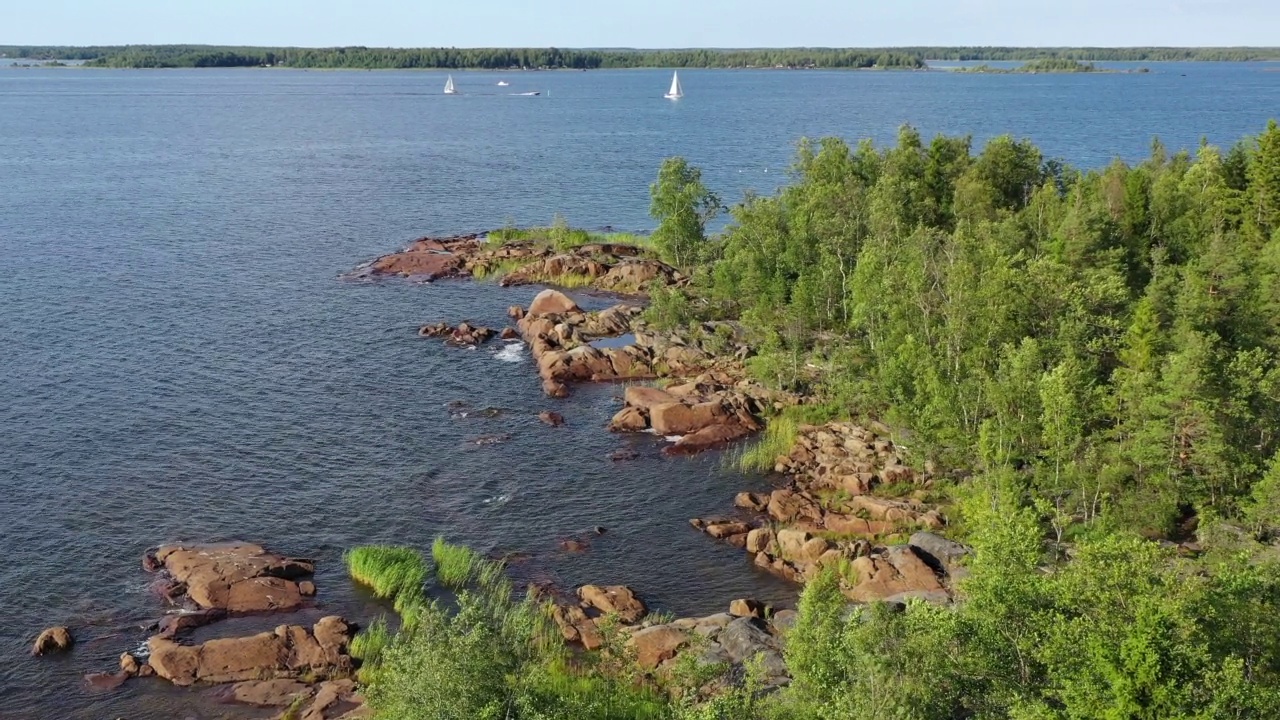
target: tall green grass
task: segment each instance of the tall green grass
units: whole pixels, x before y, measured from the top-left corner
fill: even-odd
[[[375,681],[381,662],[382,653],[392,642],[394,637],[388,628],[385,617],[379,617],[372,622],[352,640],[350,647],[350,654],[361,661],[357,676],[360,682],[367,683]]]
[[[783,414],[768,421],[765,429],[756,440],[738,449],[727,456],[732,467],[744,472],[772,472],[778,457],[790,453],[799,434],[799,423]]]
[[[510,273],[518,270],[531,263],[530,259],[516,258],[502,260],[486,265],[477,265],[470,270],[474,280],[498,280]]]
[[[474,580],[480,579],[486,565],[494,564],[486,560],[480,555],[466,546],[451,544],[442,537],[437,537],[433,543],[431,550],[432,557],[435,564],[435,573],[437,581],[443,586],[457,590],[462,589]]]
[[[409,547],[384,545],[367,545],[351,549],[344,556],[344,561],[352,578],[372,589],[376,597],[397,599],[405,594],[420,595],[428,574],[428,569],[421,553]]]

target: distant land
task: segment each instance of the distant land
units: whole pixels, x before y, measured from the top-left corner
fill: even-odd
[[[80,61],[92,67],[143,68],[212,67],[264,67],[379,69],[540,69],[671,68],[789,68],[924,69],[928,60],[975,61],[1251,61],[1280,60],[1280,48],[1252,47],[1194,48],[1158,47],[1107,48],[1095,47],[923,47],[865,48],[650,49],[468,48],[394,48],[338,47],[331,48],[206,46],[202,45],[58,46],[10,46],[0,46],[0,57],[53,61]]]

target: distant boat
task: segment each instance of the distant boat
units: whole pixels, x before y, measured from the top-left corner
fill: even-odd
[[[669,91],[664,96],[664,98],[674,100],[682,98],[683,96],[682,88],[678,76],[678,71],[673,71],[673,76],[671,85]]]
[[[521,96],[537,96],[541,94],[540,91],[530,91],[532,92],[512,93],[512,95]]]
[[[455,94],[459,94],[455,87],[453,79],[451,75],[449,75],[443,92],[450,95]]]
[[[503,87],[509,86],[509,83],[505,81],[500,80],[497,84],[498,86]]]

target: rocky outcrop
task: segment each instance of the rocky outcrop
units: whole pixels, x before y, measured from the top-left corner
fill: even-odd
[[[495,330],[481,326],[474,326],[466,322],[464,322],[455,327],[444,323],[438,323],[421,326],[418,332],[419,337],[443,337],[446,343],[458,347],[473,347],[488,341],[497,334]]]
[[[382,276],[397,276],[428,281],[465,275],[467,258],[478,251],[482,246],[479,235],[466,235],[447,238],[422,238],[415,241],[402,251],[382,256],[353,272],[350,276],[358,278]]]
[[[294,625],[281,625],[273,631],[250,636],[210,640],[198,645],[181,645],[168,638],[156,636],[149,639],[147,664],[154,670],[156,675],[177,685],[189,685],[197,683],[227,683],[254,680],[300,678],[327,678],[347,676],[354,668],[354,662],[347,651],[355,628],[341,618],[329,615],[310,628]]]
[[[69,629],[64,626],[55,626],[44,630],[38,636],[33,644],[31,654],[37,656],[67,651],[74,645],[74,639]]]
[[[575,302],[562,292],[551,289],[546,289],[537,294],[525,314],[525,317],[535,317],[545,315],[560,315],[582,313],[582,311]]]
[[[566,642],[580,644],[589,651],[601,647],[602,637],[596,620],[607,614],[624,625],[632,625],[647,615],[647,608],[629,587],[618,585],[610,586],[584,585],[578,591],[572,601],[562,596],[554,602],[552,616]]]
[[[145,557],[144,566],[154,571],[162,571],[169,580],[165,595],[171,598],[185,597],[198,608],[223,610],[229,613],[238,614],[293,610],[305,604],[305,596],[298,581],[314,574],[314,564],[310,560],[291,558],[269,552],[260,545],[235,542],[216,544],[171,545],[162,546]]]
[[[628,624],[635,623],[645,616],[647,609],[630,588],[621,585],[609,586],[585,585],[578,590],[577,595],[584,607],[594,609],[603,614],[615,614],[621,622]]]
[[[721,613],[705,617],[680,619],[667,623],[644,626],[631,631],[627,643],[633,650],[641,668],[657,674],[665,673],[678,662],[682,653],[695,652],[696,665],[728,665],[727,679],[741,677],[744,664],[749,661],[759,662],[764,672],[764,689],[769,690],[787,684],[790,680],[783,657],[779,637],[785,630],[771,618],[753,615],[736,616],[731,613]],[[759,608],[758,602],[736,601],[730,609]],[[794,611],[784,611],[773,617],[783,617],[793,623]]]

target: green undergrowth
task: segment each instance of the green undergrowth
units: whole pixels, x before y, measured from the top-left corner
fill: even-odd
[[[806,404],[787,407],[781,412],[766,421],[766,427],[757,439],[725,455],[731,466],[743,472],[772,472],[779,456],[789,455],[799,437],[801,425],[818,425],[835,420],[845,415],[846,411],[833,404]]]
[[[354,548],[346,553],[344,559],[351,577],[360,583],[369,587],[378,598],[393,599],[407,593],[420,593],[428,575],[428,568],[421,554],[410,547],[383,545],[368,545]]]
[[[576,289],[591,286],[595,280],[591,276],[577,273],[566,273],[557,275],[544,273],[530,273],[525,276],[531,283],[555,286],[567,289]]]
[[[384,650],[392,642],[393,636],[388,627],[385,617],[379,617],[362,630],[352,641],[350,647],[350,654],[360,660],[361,664],[357,674],[357,679],[364,684],[374,680],[381,663],[381,657]]]
[[[485,265],[478,265],[471,269],[472,278],[479,281],[490,280],[496,281],[530,264],[530,260],[521,258],[515,259],[506,259]]]

